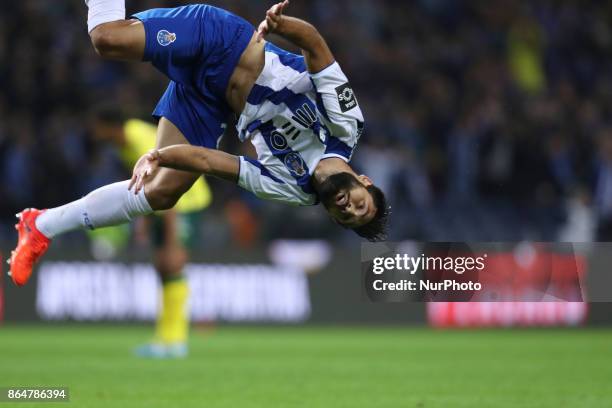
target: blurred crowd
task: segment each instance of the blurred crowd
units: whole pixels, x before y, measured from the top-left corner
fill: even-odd
[[[551,0],[531,1],[387,0],[293,1],[287,12],[313,22],[325,36],[352,83],[366,118],[366,130],[354,158],[356,167],[385,189],[392,207],[390,239],[437,240],[609,240],[612,233],[612,3],[600,1]],[[108,62],[95,55],[86,32],[86,7],[81,0],[62,1],[26,0],[4,3],[0,15],[0,219],[7,224],[16,210],[27,206],[48,207],[76,199],[95,187],[127,177],[130,169],[123,169],[112,148],[95,143],[88,133],[88,113],[98,101],[114,101],[135,117],[147,118],[168,81],[147,64]],[[203,219],[207,245],[225,245],[233,241],[246,246],[274,237],[296,238],[325,237],[342,242],[355,242],[353,235],[334,226],[318,208],[297,209],[260,201],[232,186],[212,180],[216,200]],[[229,0],[212,2],[242,16],[256,25],[272,1]],[[175,6],[186,2],[162,0],[126,1],[129,12],[158,7]],[[226,150],[245,151],[231,132],[225,139]]]

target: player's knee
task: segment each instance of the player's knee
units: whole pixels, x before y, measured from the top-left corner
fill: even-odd
[[[147,195],[147,199],[152,209],[156,211],[162,211],[171,209],[175,206],[177,202],[179,197],[174,196],[172,195],[168,195],[162,194],[158,192],[154,192]]]
[[[176,276],[180,276],[187,261],[187,253],[180,245],[168,245],[165,243],[163,249],[158,250],[155,256],[154,262],[156,268],[161,275],[166,278],[171,278]]]
[[[107,58],[111,58],[119,52],[122,46],[122,41],[117,29],[110,23],[98,25],[94,30],[91,31],[90,36],[92,44],[96,52],[101,56]]]
[[[181,194],[173,189],[166,187],[154,182],[153,182],[145,187],[145,194],[148,202],[152,209],[156,211],[161,211],[170,209],[174,207],[180,198]]]

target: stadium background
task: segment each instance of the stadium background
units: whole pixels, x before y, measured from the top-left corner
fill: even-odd
[[[321,30],[350,79],[366,117],[366,129],[353,163],[386,191],[392,207],[391,241],[608,241],[612,233],[612,3],[595,1],[458,1],[446,0],[390,1],[292,1],[289,13],[309,20]],[[149,366],[127,357],[129,348],[146,337],[148,328],[77,323],[27,326],[16,324],[47,319],[97,321],[99,317],[78,315],[86,302],[63,304],[65,314],[53,316],[53,305],[41,309],[39,278],[24,289],[17,289],[4,280],[7,325],[0,327],[0,347],[7,351],[0,359],[8,383],[72,385],[80,406],[100,406],[119,397],[128,406],[197,405],[203,398],[214,406],[261,406],[288,405],[337,406],[451,406],[608,406],[611,402],[603,389],[611,374],[610,332],[606,329],[535,331],[450,332],[411,328],[427,321],[424,304],[374,305],[364,302],[359,287],[359,240],[351,233],[335,227],[320,208],[293,208],[261,201],[233,186],[211,179],[215,202],[204,214],[193,259],[198,265],[243,264],[294,270],[273,260],[272,249],[277,240],[324,239],[321,258],[330,250],[330,262],[321,273],[307,277],[309,302],[307,313],[291,321],[330,325],[289,329],[253,326],[215,330],[203,318],[194,332],[192,359],[180,366]],[[88,113],[99,101],[113,101],[135,117],[147,119],[168,81],[148,65],[107,62],[95,55],[85,31],[86,10],[81,0],[57,2],[27,0],[2,4],[0,15],[0,251],[5,256],[14,244],[14,214],[26,206],[51,207],[73,200],[100,186],[129,176],[113,149],[96,144],[88,132]],[[80,231],[56,238],[48,262],[79,261],[71,273],[98,277],[84,284],[103,298],[107,296],[88,239]],[[229,0],[212,2],[258,24],[270,2]],[[550,324],[611,324],[610,304],[598,303],[576,321],[562,316]],[[132,241],[111,263],[112,275],[124,265],[145,265],[151,253]],[[185,3],[178,1],[127,1],[128,12]],[[158,384],[162,368],[178,375],[182,382],[174,391]],[[232,152],[249,152],[229,131],[223,146]],[[78,299],[79,286],[58,288],[60,297]],[[369,394],[367,372],[380,379],[373,387],[386,395]],[[112,374],[121,370],[133,378],[131,389]],[[118,320],[150,320],[131,310]],[[404,378],[413,378],[410,395],[404,394]],[[220,382],[219,371],[233,379],[233,383]],[[271,297],[289,293],[281,284]],[[599,259],[599,269],[606,270],[609,261]],[[262,318],[262,322],[283,322],[279,319]],[[221,313],[219,320],[234,321]]]
[[[311,21],[321,29],[352,82],[367,119],[367,129],[355,157],[356,166],[387,190],[393,209],[391,239],[454,240],[591,240],[599,233],[605,239],[612,212],[612,134],[608,128],[612,106],[612,35],[608,17],[611,12],[609,2],[527,1],[469,2],[426,0],[411,2],[379,1],[293,2],[290,11]],[[0,13],[0,87],[0,196],[0,218],[10,225],[15,211],[34,204],[47,208],[80,197],[91,189],[126,176],[113,153],[90,142],[86,128],[87,109],[99,101],[114,101],[137,117],[148,118],[167,81],[147,64],[126,64],[104,61],[95,55],[84,29],[85,9],[80,0],[53,3],[30,0],[6,4]],[[248,246],[274,237],[326,237],[340,244],[354,244],[356,239],[331,225],[321,210],[297,210],[260,202],[232,187],[218,182],[214,207],[205,219],[206,238],[201,245],[222,247],[237,242]],[[257,24],[267,3],[244,1],[226,1],[221,4]],[[128,1],[128,12],[182,3],[180,1]],[[237,211],[249,220],[236,230],[230,221]],[[225,138],[231,150],[239,148],[231,134]],[[11,228],[1,228],[3,239],[12,239]]]

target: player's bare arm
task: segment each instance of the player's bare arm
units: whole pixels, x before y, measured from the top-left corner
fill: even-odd
[[[283,13],[290,2],[286,0],[281,3],[277,3],[266,12],[266,19],[260,23],[258,30],[258,40],[261,40],[266,34],[273,33],[279,35],[288,40],[301,49],[306,61],[309,72],[314,73],[320,72],[334,62],[334,58],[332,53],[324,39],[318,31],[312,24],[297,18],[284,15]]]
[[[236,182],[239,174],[239,157],[217,150],[188,145],[175,145],[159,149],[155,149],[140,158],[134,168],[133,175],[129,187],[136,195],[143,188],[145,183],[148,178],[154,175],[158,168],[162,167],[202,174],[218,177],[229,181]]]

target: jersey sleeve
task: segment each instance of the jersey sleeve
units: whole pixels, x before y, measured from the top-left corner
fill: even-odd
[[[292,187],[283,180],[275,175],[265,166],[259,161],[247,157],[241,156],[238,183],[240,187],[253,193],[259,198],[267,200],[277,201],[290,204],[299,205],[302,203],[291,193]]]
[[[310,74],[317,93],[317,108],[322,115],[323,119],[331,134],[326,141],[326,148],[323,157],[339,157],[345,160],[349,161],[363,131],[364,125],[364,118],[355,95],[345,75],[337,62],[333,64],[316,74]]]

